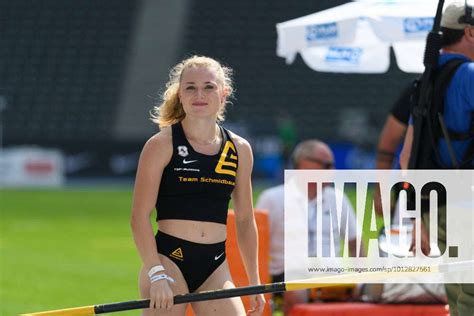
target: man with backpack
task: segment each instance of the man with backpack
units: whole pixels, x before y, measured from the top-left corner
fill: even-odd
[[[435,70],[435,80],[433,86],[433,91],[430,101],[433,106],[427,113],[427,124],[422,125],[421,140],[416,144],[428,150],[417,149],[420,156],[415,169],[473,169],[474,142],[474,23],[473,8],[465,2],[457,2],[447,5],[441,19],[441,44],[442,48],[438,61],[438,66]],[[446,289],[451,315],[474,315],[474,284],[446,284]],[[414,138],[414,124],[409,125],[400,159],[401,168],[407,169],[410,160],[410,156]],[[422,209],[423,218],[421,229],[421,248],[424,253],[429,253],[429,239],[426,227],[426,214]],[[445,247],[446,236],[445,231],[438,230],[439,248]],[[439,240],[444,233],[444,246]],[[446,223],[438,223],[439,228],[444,227]],[[431,139],[427,139],[427,135],[431,135]]]

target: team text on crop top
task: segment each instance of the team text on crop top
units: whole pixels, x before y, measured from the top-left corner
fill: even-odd
[[[195,151],[186,138],[181,122],[171,125],[172,131],[173,154],[169,163],[165,168],[163,172],[156,204],[157,220],[168,219],[179,219],[212,222],[226,224],[228,206],[232,192],[235,186],[235,182],[238,165],[238,156],[236,148],[227,130],[220,126],[222,142],[219,152],[215,155],[206,155]]]

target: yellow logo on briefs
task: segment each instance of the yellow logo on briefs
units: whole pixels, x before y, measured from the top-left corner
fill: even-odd
[[[221,155],[218,163],[215,169],[215,172],[221,174],[227,174],[232,176],[236,176],[237,163],[236,163],[238,159],[237,157],[237,153],[233,143],[231,141],[227,141],[225,145]],[[226,160],[229,159],[230,161]]]
[[[181,248],[177,248],[177,249],[173,251],[170,255],[172,257],[179,260],[183,261],[184,259],[183,253]]]

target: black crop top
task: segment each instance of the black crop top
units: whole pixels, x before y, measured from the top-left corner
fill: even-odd
[[[222,142],[219,152],[215,155],[207,155],[196,152],[186,138],[181,123],[172,124],[173,155],[169,163],[165,168],[163,172],[156,205],[157,215],[157,220],[168,219],[181,219],[212,222],[226,224],[228,207],[231,194],[235,186],[235,181],[238,164],[238,157],[235,145],[231,139],[227,130],[220,126]]]

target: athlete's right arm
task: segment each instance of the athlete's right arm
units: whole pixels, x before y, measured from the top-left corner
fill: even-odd
[[[131,216],[131,227],[136,246],[144,265],[146,271],[156,265],[161,265],[158,255],[156,243],[152,226],[150,219],[151,214],[155,207],[163,170],[170,160],[172,155],[172,144],[170,131],[166,129],[150,138],[145,145],[140,156],[135,182]],[[158,280],[151,284],[150,289],[150,307],[166,307],[171,308],[173,301],[173,294],[166,280]]]

